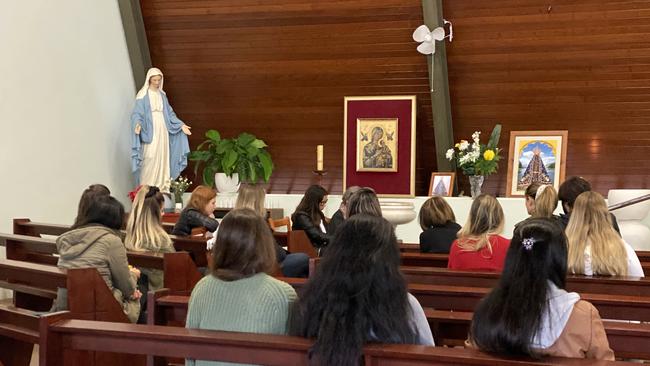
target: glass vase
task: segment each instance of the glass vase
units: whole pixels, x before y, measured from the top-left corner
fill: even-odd
[[[485,176],[481,175],[471,175],[473,176],[469,176],[470,185],[471,189],[471,198],[474,199],[481,194],[481,188],[485,178]]]

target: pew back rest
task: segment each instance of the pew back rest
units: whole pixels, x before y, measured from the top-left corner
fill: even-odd
[[[312,244],[307,235],[305,231],[301,230],[293,230],[288,233],[288,251],[292,253],[303,253],[307,254],[310,258],[314,258],[318,257],[318,253]]]
[[[65,361],[75,359],[75,352],[77,357],[83,357],[83,351],[100,351],[162,356],[269,365],[309,365],[308,352],[312,344],[311,340],[288,336],[201,330],[159,326],[122,324],[76,320],[64,320],[47,325],[40,344],[42,363],[51,366],[63,365]],[[571,365],[575,366],[598,365],[602,366],[629,365],[629,363],[573,359],[550,358],[541,360],[519,359],[504,359],[484,354],[475,350],[407,345],[369,345],[364,348],[365,366],[392,365],[504,365],[508,366],[541,365]]]

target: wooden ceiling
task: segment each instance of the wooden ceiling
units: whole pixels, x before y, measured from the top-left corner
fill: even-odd
[[[299,193],[315,181],[315,145],[325,144],[325,167],[329,172],[322,184],[333,193],[342,191],[343,97],[355,95],[418,95],[417,167],[416,194],[425,194],[431,172],[436,170],[426,59],[416,52],[410,34],[422,21],[421,0],[360,0],[338,1],[298,0],[267,0],[177,1],[141,0],[152,61],[165,72],[165,88],[179,117],[195,128],[190,143],[195,148],[207,129],[214,128],[230,137],[247,130],[268,142],[276,167],[269,188],[272,193]],[[567,175],[583,175],[603,194],[609,189],[649,187],[647,158],[650,154],[649,89],[650,61],[650,2],[622,0],[444,0],[445,17],[454,22],[454,43],[447,45],[449,77],[455,139],[468,138],[476,128],[487,134],[496,121],[504,125],[501,145],[507,153],[509,130],[569,130]],[[485,191],[504,196],[507,161],[502,162],[499,173],[487,180]]]

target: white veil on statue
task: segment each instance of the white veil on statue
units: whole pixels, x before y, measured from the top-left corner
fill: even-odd
[[[163,86],[164,78],[163,74],[159,68],[151,67],[147,72],[143,87],[140,89],[136,95],[136,100],[141,99],[146,95],[149,88],[150,82],[151,77],[156,76],[161,76],[160,85],[158,89],[160,92],[164,93]]]

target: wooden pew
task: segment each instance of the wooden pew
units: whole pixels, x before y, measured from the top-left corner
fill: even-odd
[[[14,291],[13,306],[24,310],[17,310],[9,315],[15,315],[26,310],[42,312],[49,311],[56,296],[58,288],[67,288],[67,293],[69,313],[71,318],[115,322],[130,323],[117,300],[95,268],[85,268],[64,270],[53,266],[10,260],[0,260],[0,286]],[[30,331],[24,329],[15,333],[3,332],[0,323],[0,334],[14,340],[6,342],[22,342],[21,350],[24,351],[24,343],[33,342],[36,334],[33,330],[33,319],[22,315],[15,321],[23,321],[26,328],[32,327]],[[125,362],[136,365],[144,365],[144,358],[140,358],[125,360],[123,355],[99,354],[92,354],[94,361],[88,365],[113,365]]]
[[[437,285],[480,287],[493,288],[499,279],[500,274],[492,272],[476,272],[453,270],[445,268],[423,267],[416,267],[402,266],[400,268],[408,283],[417,283]],[[567,290],[582,293],[594,293],[624,295],[646,296],[650,296],[650,278],[624,277],[592,277],[577,275],[569,275],[567,278]]]
[[[614,350],[616,357],[621,358],[650,359],[650,324],[644,323],[632,323],[604,320],[603,323],[610,346]],[[426,307],[425,312],[433,333],[437,346],[447,345],[452,346],[462,345],[467,337],[473,314],[472,312],[461,312],[434,310]]]
[[[12,305],[4,304],[0,304],[0,351],[0,365],[23,366],[29,366],[32,355],[34,344],[39,344],[39,327],[41,322],[47,319],[47,322],[52,322],[60,320],[64,318],[61,313],[52,313],[40,315],[28,310],[17,308]]]
[[[62,320],[43,324],[43,336],[40,343],[40,357],[41,365],[55,366],[73,364],[83,364],[87,359],[87,351],[121,352],[126,354],[189,358],[231,362],[261,364],[273,366],[296,365],[309,365],[308,352],[313,342],[303,338],[287,336],[202,330],[144,325],[121,324],[75,320]],[[484,354],[475,350],[405,345],[368,345],[363,350],[365,366],[398,365],[501,365],[511,366],[538,365],[569,365],[576,366],[591,365],[604,366],[629,365],[623,362],[551,358],[539,360],[521,359],[504,359]]]
[[[194,286],[202,277],[194,262],[186,252],[167,253],[135,252],[127,252],[129,264],[137,267],[162,270],[165,274],[164,279],[164,287],[168,288],[174,293],[190,293]],[[52,239],[31,236],[8,234],[0,234],[0,246],[5,246],[7,259],[23,261],[34,263],[56,266],[58,261],[56,242]]]
[[[650,324],[625,323],[612,321],[604,321],[605,328],[611,347],[618,357],[650,359]],[[467,336],[472,316],[471,312],[443,310],[435,310],[431,308],[424,308],[429,323],[438,346],[446,345],[455,346],[462,345]],[[189,298],[188,296],[166,296],[162,292],[160,297],[156,299],[150,298],[149,304],[156,304],[149,307],[149,320],[147,324],[184,326]]]

